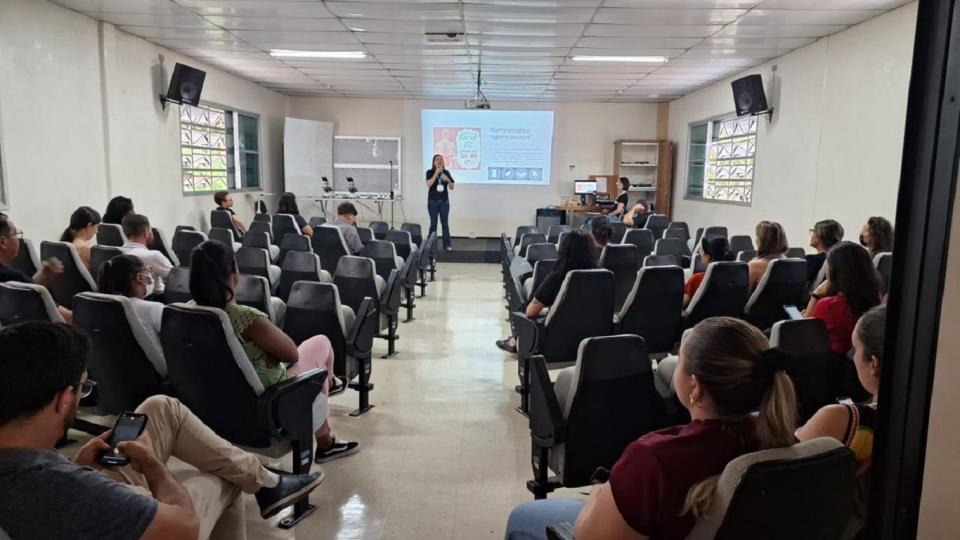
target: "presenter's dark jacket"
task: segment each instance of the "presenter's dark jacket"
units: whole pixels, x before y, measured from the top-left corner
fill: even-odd
[[[445,185],[442,192],[438,191],[437,189],[441,182],[440,177],[429,189],[428,198],[429,201],[437,201],[448,202],[449,200],[448,196],[449,192],[449,188]],[[444,173],[451,183],[455,183],[453,176],[448,170],[444,170]],[[428,169],[425,176],[425,180],[430,180],[432,173]]]

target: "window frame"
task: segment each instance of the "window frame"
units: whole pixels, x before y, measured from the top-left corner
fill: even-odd
[[[689,173],[691,133],[694,127],[706,124],[708,138],[704,158],[704,176],[702,185],[706,183],[707,155],[708,149],[712,136],[712,125],[716,122],[738,118],[737,112],[733,111],[689,123],[686,144],[686,152],[684,164],[686,171],[684,186],[684,200],[747,207],[752,206],[753,196],[750,202],[732,201],[708,198],[701,196],[693,195],[689,193],[690,182]],[[756,182],[756,162],[760,137],[760,130],[761,122],[758,117],[764,115],[756,115],[758,119],[754,156],[754,176],[751,180],[751,188],[755,194]]]
[[[254,192],[263,191],[263,165],[261,144],[262,140],[261,114],[234,107],[227,106],[216,102],[201,100],[199,105],[218,109],[230,114],[233,122],[233,151],[231,157],[233,161],[235,180],[234,185],[238,184],[237,178],[242,185],[242,177],[239,172],[240,168],[239,124],[237,115],[243,115],[255,119],[257,128],[257,157],[258,187],[228,187],[226,191],[231,193]],[[181,140],[181,126],[180,113],[178,108],[178,147],[180,151],[180,166],[181,174],[179,179],[182,196],[188,197],[193,196],[209,196],[221,190],[191,191],[184,191],[183,186],[183,144]],[[184,104],[180,104],[181,109]]]

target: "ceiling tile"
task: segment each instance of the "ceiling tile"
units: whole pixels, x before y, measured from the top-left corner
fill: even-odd
[[[773,25],[767,24],[761,25],[741,23],[735,23],[725,27],[714,35],[714,37],[781,38],[818,38],[841,31],[848,26],[842,25]]]
[[[168,0],[52,0],[57,4],[72,10],[83,12],[112,12],[166,14],[179,14],[185,11],[175,3]]]
[[[252,17],[205,15],[204,20],[219,27],[229,30],[264,30],[287,31],[310,31],[321,32],[346,30],[343,23],[334,18],[305,17],[301,18],[269,17]]]
[[[221,16],[262,17],[296,18],[303,17],[335,17],[321,2],[307,1],[251,0],[177,0],[178,4],[197,14]]]
[[[351,2],[329,1],[325,4],[333,14],[341,18],[360,19],[417,20],[436,21],[460,21],[460,6],[455,2],[420,3],[402,2]]]
[[[217,27],[202,18],[187,11],[177,14],[122,13],[112,12],[108,13],[90,12],[85,12],[86,15],[97,20],[104,21],[119,26],[138,26],[180,28],[199,28],[216,29]]]
[[[507,23],[531,23],[544,24],[567,23],[588,23],[596,10],[592,8],[545,7],[541,8],[519,7],[509,7],[490,5],[468,4],[464,6],[464,17],[467,22],[473,21]]]
[[[673,25],[705,25],[726,24],[732,22],[744,14],[747,10],[729,9],[630,9],[620,8],[602,8],[594,19],[594,23],[656,25],[662,24]]]
[[[852,25],[882,14],[883,10],[839,10],[761,9],[754,9],[740,19],[739,24],[758,25]]]

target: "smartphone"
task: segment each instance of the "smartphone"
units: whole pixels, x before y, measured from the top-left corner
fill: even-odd
[[[148,419],[147,415],[130,412],[124,412],[119,415],[110,435],[106,442],[112,447],[108,450],[104,451],[99,455],[98,460],[101,465],[109,467],[115,467],[124,466],[130,463],[130,458],[117,449],[117,445],[123,442],[135,440],[141,435],[145,428]]]
[[[789,318],[792,320],[802,319],[803,315],[796,306],[792,305],[784,305],[783,308]]]

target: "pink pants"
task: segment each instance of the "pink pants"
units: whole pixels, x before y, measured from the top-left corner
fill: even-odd
[[[331,380],[334,374],[334,354],[329,339],[321,334],[305,340],[298,348],[299,358],[298,362],[287,369],[291,375],[298,375],[317,368],[325,369],[327,373],[322,392],[328,396]],[[320,437],[332,434],[333,431],[329,415],[322,425],[316,432],[316,436]]]

